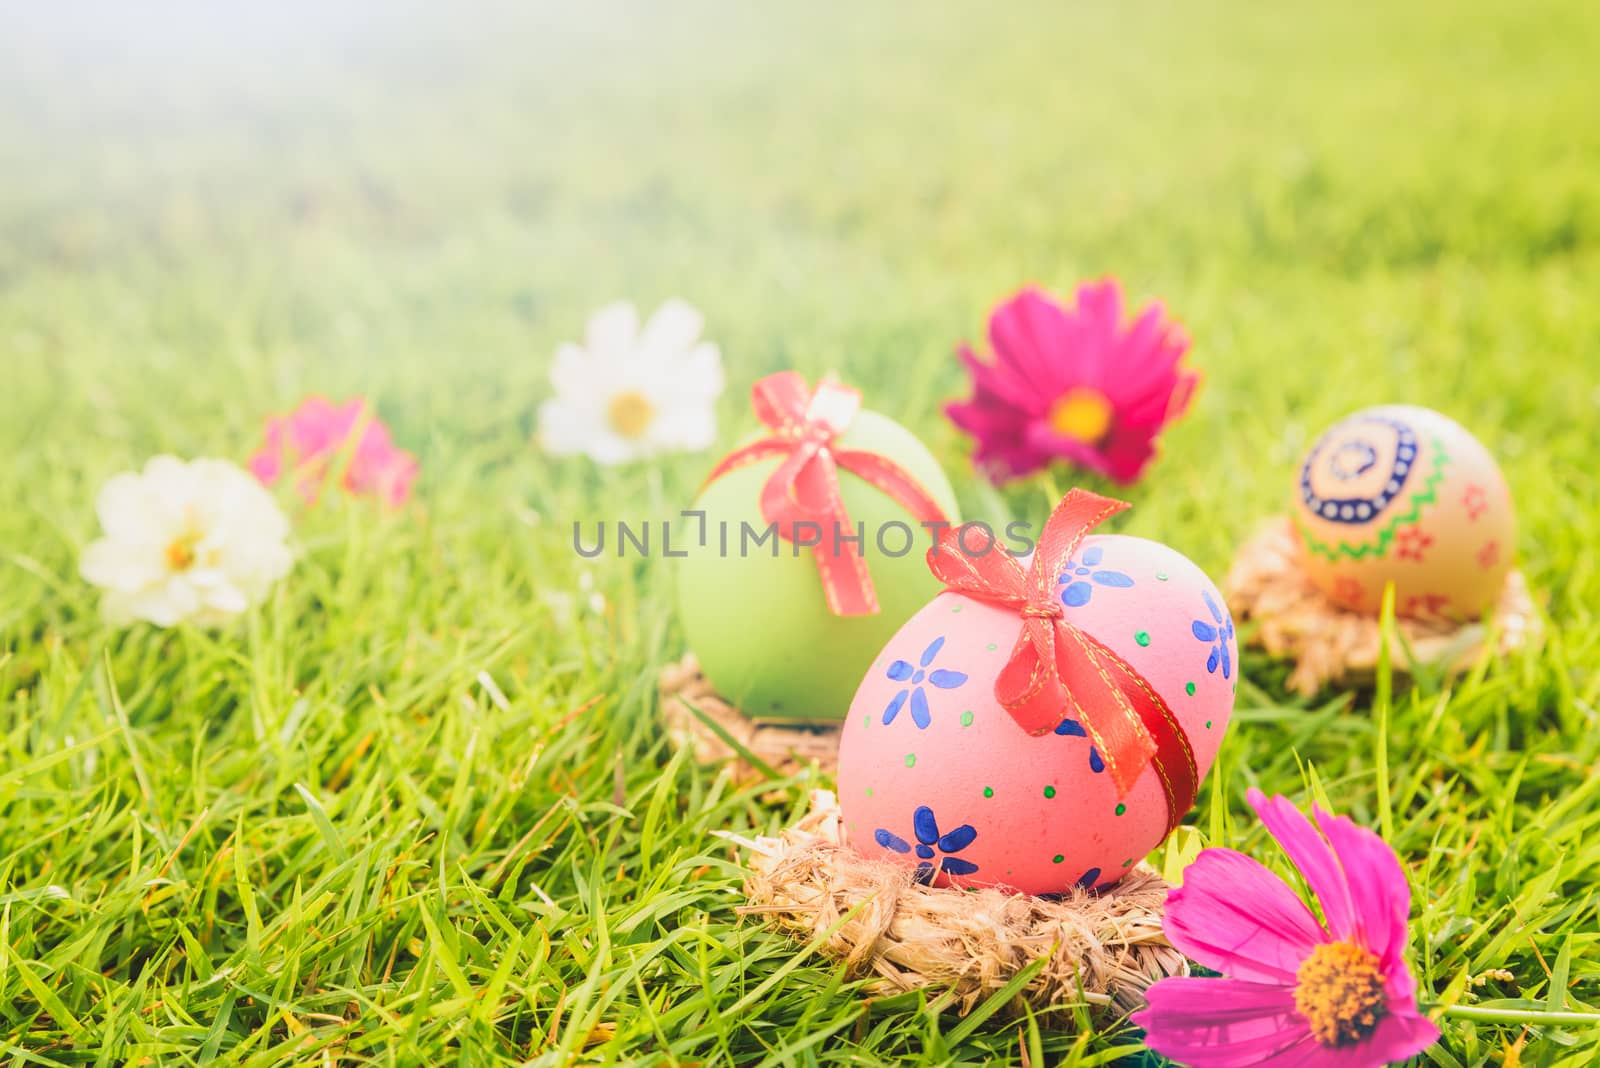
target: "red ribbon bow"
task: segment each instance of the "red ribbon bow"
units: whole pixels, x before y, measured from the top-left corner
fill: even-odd
[[[1010,554],[991,545],[983,555],[967,554],[956,530],[945,530],[927,557],[931,571],[949,590],[1020,613],[1023,627],[993,690],[998,703],[1031,735],[1047,734],[1070,716],[1081,724],[1102,756],[1120,797],[1126,797],[1147,766],[1154,765],[1167,796],[1169,832],[1194,803],[1199,777],[1188,737],[1159,693],[1129,664],[1109,648],[1068,621],[1058,593],[1058,577],[1092,528],[1130,505],[1075,488],[1064,497],[1047,521],[1027,572]]]
[[[868,451],[835,449],[834,444],[860,410],[860,392],[827,378],[812,392],[798,372],[786,371],[763,377],[751,389],[755,414],[773,433],[727,455],[711,473],[706,485],[731,471],[777,455],[783,458],[762,487],[759,504],[762,517],[777,528],[779,538],[796,544],[798,524],[815,524],[819,540],[811,545],[829,609],[836,616],[872,615],[880,611],[875,589],[840,495],[837,468],[850,471],[903,505],[919,523],[946,523],[944,511],[909,473],[890,460]]]

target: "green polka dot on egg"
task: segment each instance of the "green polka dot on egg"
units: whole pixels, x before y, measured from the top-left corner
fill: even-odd
[[[1148,647],[1151,642],[1151,637],[1148,631],[1141,630],[1136,633],[1135,638],[1136,642],[1142,647]]]

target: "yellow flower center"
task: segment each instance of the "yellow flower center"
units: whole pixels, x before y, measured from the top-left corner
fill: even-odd
[[[1385,1010],[1385,984],[1378,957],[1369,950],[1347,942],[1318,945],[1298,969],[1295,996],[1296,1008],[1309,1023],[1313,1036],[1322,1046],[1335,1047],[1357,1043],[1372,1033]]]
[[[655,418],[655,408],[646,396],[634,389],[617,393],[610,400],[607,414],[609,423],[614,431],[624,438],[637,439],[643,436]]]
[[[1097,444],[1104,438],[1112,423],[1113,408],[1108,398],[1098,390],[1088,387],[1077,386],[1068,390],[1053,402],[1048,415],[1049,424],[1056,433],[1086,444]]]
[[[196,561],[197,556],[195,547],[200,539],[198,535],[186,533],[174,539],[165,549],[165,557],[168,567],[175,572],[181,572],[190,568]]]

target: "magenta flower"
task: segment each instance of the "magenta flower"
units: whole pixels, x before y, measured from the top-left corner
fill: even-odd
[[[308,503],[315,501],[332,472],[342,472],[341,485],[350,494],[375,496],[396,507],[408,499],[419,468],[413,455],[393,445],[389,431],[361,397],[337,406],[322,396],[307,397],[292,414],[267,419],[264,445],[249,459],[248,467],[263,484],[272,485],[287,471],[293,473],[296,487]]]
[[[1256,861],[1230,849],[1208,848],[1185,871],[1182,886],[1169,893],[1164,929],[1172,944],[1204,967],[1224,973],[1224,978],[1167,977],[1148,989],[1149,1006],[1133,1017],[1151,1049],[1197,1068],[1360,1068],[1404,1060],[1437,1041],[1439,1029],[1416,1009],[1415,983],[1403,959],[1410,905],[1410,891],[1394,851],[1375,833],[1317,809],[1315,826],[1283,796],[1266,799],[1257,789],[1249,791],[1250,804],[1308,883],[1321,905],[1321,923],[1287,884]]]
[[[973,398],[946,406],[948,418],[977,440],[975,463],[996,482],[1033,473],[1059,458],[1126,484],[1135,481],[1156,452],[1155,440],[1162,428],[1184,412],[1198,382],[1199,374],[1179,366],[1190,342],[1157,302],[1147,305],[1129,327],[1123,328],[1123,296],[1119,283],[1111,279],[1079,286],[1074,307],[1068,309],[1040,289],[1026,288],[994,310],[988,325],[994,363],[983,362],[964,344],[959,354],[973,378]]]

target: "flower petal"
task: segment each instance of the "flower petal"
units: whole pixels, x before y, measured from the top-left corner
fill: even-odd
[[[940,836],[934,813],[929,806],[918,806],[913,815],[914,831],[919,842],[926,845],[934,845],[938,840]]]
[[[1373,1034],[1357,1048],[1375,1064],[1387,1064],[1405,1061],[1435,1043],[1441,1037],[1438,1027],[1424,1016],[1413,1012],[1396,1012],[1391,1005],[1390,1010],[1380,1021]]]
[[[1105,472],[1107,465],[1106,457],[1099,446],[1060,434],[1042,414],[1027,423],[1024,429],[1023,438],[1027,445],[1050,459],[1061,459],[1088,470]]]
[[[963,345],[957,354],[973,379],[974,393],[972,405],[993,415],[1003,415],[1007,424],[1014,425],[1020,420],[1041,414],[1047,410],[1049,398],[1043,394],[1008,362],[998,358],[993,362],[986,362],[980,359],[969,346]]]
[[[886,707],[882,719],[883,724],[887,725],[892,723],[906,703],[909,694],[908,690],[902,689],[892,698]]]
[[[978,871],[978,865],[962,858],[946,856],[941,859],[941,867],[948,874],[960,876],[970,875]]]
[[[128,596],[126,603],[128,610],[134,618],[141,619],[162,627],[173,626],[194,614],[200,606],[200,601],[195,591],[178,577],[157,585],[148,587]]]
[[[1329,931],[1335,941],[1349,938],[1355,927],[1355,908],[1347,878],[1332,850],[1307,817],[1286,798],[1279,794],[1268,800],[1259,789],[1251,788],[1246,799],[1294,865],[1299,870],[1318,899]]]
[[[1133,323],[1117,342],[1122,358],[1118,365],[1120,374],[1107,382],[1107,393],[1120,402],[1145,395],[1155,389],[1170,388],[1170,384],[1178,375],[1177,365],[1190,345],[1182,329],[1166,318],[1164,306],[1158,301],[1151,301],[1141,310]]]
[[[1332,846],[1352,896],[1354,933],[1361,942],[1380,956],[1386,970],[1403,965],[1411,898],[1409,886],[1397,857],[1391,847],[1373,831],[1356,825],[1346,817],[1337,817],[1314,807],[1315,822]]]
[[[1172,890],[1168,896],[1164,929],[1173,945],[1203,966],[1237,978],[1261,982],[1293,983],[1300,965],[1316,945],[1326,941],[1326,935],[1302,900],[1281,880],[1260,863],[1231,849],[1208,848],[1186,869],[1182,886]]]
[[[688,350],[694,345],[702,330],[704,321],[701,312],[680,298],[671,298],[659,306],[645,325],[638,345],[654,359],[669,358]]]
[[[645,454],[646,450],[637,443],[622,437],[603,428],[599,433],[593,435],[582,450],[593,461],[604,466],[612,466],[636,460]]]
[[[895,660],[886,671],[887,677],[894,681],[903,682],[910,678],[914,672],[913,665],[903,660]]]
[[[1037,288],[1029,287],[995,309],[989,321],[989,338],[997,363],[1026,381],[1031,388],[1047,402],[1075,383],[1096,384],[1099,379],[1093,353],[1070,343],[1068,312],[1050,296]]]
[[[169,531],[169,517],[156,507],[148,488],[138,473],[127,472],[111,477],[99,491],[96,502],[97,515],[108,537],[119,542],[142,542],[159,545]]]
[[[920,729],[927,729],[931,723],[931,714],[925,691],[921,686],[917,686],[912,692],[910,700],[913,723]]]
[[[1064,720],[1053,730],[1056,735],[1086,737],[1086,731],[1078,721],[1069,718]]]
[[[586,410],[601,411],[604,406],[602,398],[617,385],[610,361],[599,361],[581,346],[569,342],[558,345],[548,376],[558,398],[563,404],[580,406]]]
[[[282,475],[282,449],[273,446],[270,442],[249,457],[246,468],[264,484],[271,485]]]
[[[1216,629],[1209,623],[1199,620],[1194,620],[1191,629],[1193,636],[1200,641],[1206,642],[1215,641],[1218,635]]]
[[[152,584],[162,581],[167,570],[159,554],[139,544],[103,538],[86,546],[79,564],[79,574],[91,584],[122,593],[134,594]]]
[[[958,852],[964,849],[975,840],[977,833],[974,827],[964,824],[940,837],[937,843],[939,850],[949,853]]]
[[[946,689],[957,688],[967,681],[968,675],[964,673],[945,669],[939,669],[931,672],[928,676],[929,683],[937,688]]]
[[[945,643],[945,639],[942,635],[934,639],[926,648],[922,654],[920,660],[921,667],[928,667],[936,657],[938,653]]]
[[[571,455],[586,452],[591,443],[601,435],[603,428],[597,416],[581,408],[575,407],[563,399],[553,399],[540,404],[537,417],[539,443],[545,451],[554,455]]]
[[[587,324],[585,343],[590,355],[619,360],[625,359],[631,354],[639,333],[638,314],[633,304],[625,301],[618,301],[602,307],[591,316]]]
[[[679,362],[674,370],[672,386],[676,394],[712,402],[721,395],[725,388],[725,378],[722,366],[719,346],[711,342],[702,342],[691,349]]]
[[[885,829],[880,828],[875,831],[874,838],[879,845],[898,853],[909,853],[912,847],[903,839]]]
[[[1145,427],[1132,426],[1125,419],[1124,413],[1118,413],[1118,422],[1097,453],[1095,468],[1122,484],[1129,484],[1137,480],[1156,453],[1154,438],[1163,425],[1158,422]]]
[[[1157,1052],[1197,1068],[1242,1068],[1247,1065],[1298,1064],[1303,1062],[1280,1060],[1287,1053],[1315,1045],[1306,1022],[1296,1013],[1292,988],[1274,983],[1259,983],[1233,979],[1171,977],[1158,981],[1147,990],[1148,1007],[1134,1014],[1131,1021],[1146,1030],[1145,1044]]]
[[[231,583],[225,581],[214,585],[201,586],[197,583],[197,591],[205,608],[223,616],[233,616],[245,611],[249,606],[250,600],[243,591]]]

